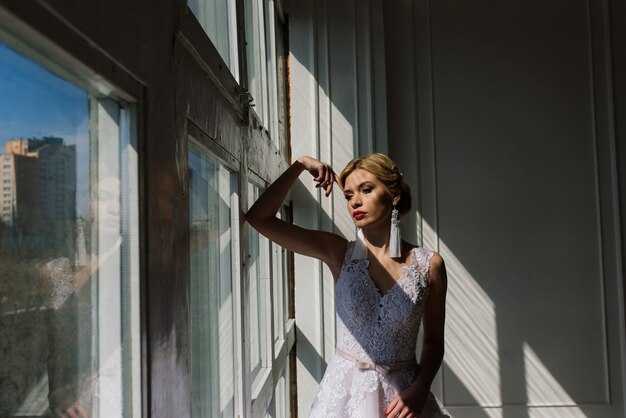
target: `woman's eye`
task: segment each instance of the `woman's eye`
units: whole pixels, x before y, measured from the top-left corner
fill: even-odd
[[[370,188],[365,188],[361,191],[364,193],[370,193],[372,189]]]
[[[352,195],[344,195],[345,198],[348,202],[352,197]]]

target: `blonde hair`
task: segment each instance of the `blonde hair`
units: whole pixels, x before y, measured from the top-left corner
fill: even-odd
[[[398,194],[400,198],[396,208],[401,216],[408,213],[411,207],[411,200],[410,187],[404,182],[402,174],[397,166],[387,155],[380,153],[373,153],[351,160],[342,171],[339,177],[343,185],[350,174],[357,169],[362,169],[367,171],[377,177],[386,187],[392,194]]]

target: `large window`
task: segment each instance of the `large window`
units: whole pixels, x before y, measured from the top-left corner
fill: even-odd
[[[49,416],[129,417],[141,415],[140,382],[137,161],[133,106],[111,97],[96,96],[81,84],[80,75],[66,73],[56,65],[54,74],[48,68],[49,62],[34,62],[29,49],[0,31],[0,171],[3,179],[0,215],[0,416]]]
[[[188,152],[190,223],[190,304],[192,400],[194,417],[215,416],[290,416],[292,383],[289,365],[294,351],[295,327],[289,312],[291,266],[289,253],[243,224],[239,216],[249,208],[240,205],[238,198],[250,204],[256,200],[269,179],[260,177],[238,160],[239,151],[230,148],[229,140],[215,141],[190,117],[188,126],[190,135]],[[196,17],[232,72],[237,76],[237,24],[244,27],[245,39],[239,39],[239,46],[246,50],[245,68],[239,69],[242,76],[241,87],[249,91],[253,99],[250,116],[264,127],[262,135],[270,138],[281,156],[289,158],[287,111],[287,67],[285,57],[285,21],[280,8],[273,0],[244,0],[240,2],[221,0],[188,0],[189,9]],[[233,131],[224,120],[224,133]],[[290,220],[282,209],[278,216]],[[222,129],[221,121],[217,121],[217,130]],[[236,16],[243,17],[244,21],[236,22]],[[243,10],[235,9],[243,4]]]
[[[289,317],[288,279],[290,264],[289,252],[265,238],[252,228],[248,228],[249,234],[249,281],[248,294],[249,348],[251,379],[251,393],[252,411],[254,416],[284,417],[290,414],[290,395],[289,354],[294,333],[293,322]],[[261,188],[253,183],[248,183],[248,202],[251,206],[261,194]],[[276,214],[279,218],[287,219],[285,209]],[[249,173],[250,177],[256,179],[256,175]]]
[[[233,417],[237,415],[235,402],[237,380],[235,364],[237,360],[235,341],[235,330],[237,323],[234,316],[235,299],[232,279],[236,277],[234,265],[234,252],[238,249],[233,244],[238,234],[237,223],[234,218],[238,208],[236,175],[191,140],[188,155],[190,199],[190,279],[192,362],[192,385],[193,417]]]

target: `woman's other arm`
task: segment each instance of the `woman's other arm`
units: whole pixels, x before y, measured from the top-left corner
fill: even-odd
[[[432,382],[440,367],[444,356],[444,343],[445,309],[447,286],[447,275],[443,259],[437,252],[431,258],[429,272],[429,294],[424,309],[422,318],[423,328],[423,343],[420,360],[420,371],[414,383],[394,398],[386,411],[387,415],[393,417],[417,417],[422,410],[429,394]]]
[[[246,220],[259,232],[274,242],[291,251],[319,259],[327,264],[335,277],[338,277],[346,247],[346,240],[338,235],[328,232],[305,229],[277,218],[276,214],[280,208],[287,194],[301,173],[306,170],[312,175],[317,183],[317,187],[323,188],[327,197],[330,195],[337,178],[330,165],[321,162],[310,157],[302,157],[297,160],[267,188],[245,215]]]

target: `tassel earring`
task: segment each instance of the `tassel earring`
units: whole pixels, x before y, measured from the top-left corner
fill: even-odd
[[[400,223],[399,217],[399,213],[394,204],[394,207],[391,214],[391,221],[389,242],[388,249],[389,255],[393,258],[397,258],[401,256],[401,242],[399,225]]]

